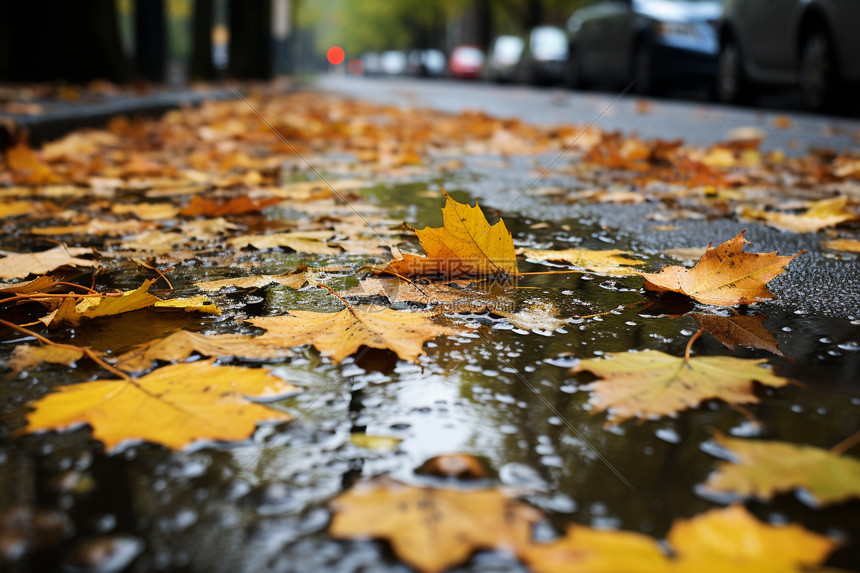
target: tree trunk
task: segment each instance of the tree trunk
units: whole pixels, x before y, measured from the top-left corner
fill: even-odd
[[[192,28],[192,49],[189,74],[192,79],[201,80],[209,80],[216,77],[216,71],[212,56],[213,1],[214,0],[194,0],[194,6]]]
[[[236,78],[259,79],[270,79],[272,75],[272,48],[270,35],[271,23],[271,8],[269,0],[229,0],[229,24],[230,32],[229,55],[229,74]]]
[[[135,4],[135,52],[136,72],[141,78],[151,82],[163,82],[165,78],[166,52],[165,15],[163,0],[138,0]]]

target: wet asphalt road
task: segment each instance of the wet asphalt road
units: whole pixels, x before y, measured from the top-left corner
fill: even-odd
[[[683,99],[648,99],[649,113],[636,111],[642,98],[634,95],[616,99],[616,94],[605,92],[578,93],[559,88],[541,88],[460,81],[395,78],[357,78],[326,76],[317,79],[316,88],[375,102],[410,107],[429,107],[447,111],[480,110],[496,116],[513,117],[532,123],[548,125],[554,123],[587,124],[593,121],[598,128],[638,134],[643,138],[682,139],[691,144],[706,145],[725,140],[730,130],[750,126],[766,132],[763,149],[782,149],[788,154],[801,154],[818,147],[844,151],[860,149],[860,119],[823,116],[787,110],[792,104],[790,96],[777,101],[781,109],[739,108]],[[770,282],[770,288],[779,298],[770,303],[799,314],[828,317],[860,325],[860,256],[849,254],[835,254],[820,248],[826,233],[793,233],[730,217],[711,220],[674,220],[675,230],[654,230],[654,221],[648,219],[660,206],[651,202],[638,205],[557,204],[521,193],[535,182],[534,158],[520,161],[513,158],[505,168],[483,166],[481,161],[465,159],[470,176],[462,179],[453,174],[445,184],[447,188],[459,188],[480,199],[483,205],[505,212],[505,218],[520,217],[527,220],[556,222],[586,222],[609,231],[601,241],[617,248],[655,254],[667,249],[719,244],[747,228],[746,238],[754,243],[746,250],[787,254],[808,250],[792,263],[789,271]],[[565,186],[572,184],[569,177],[548,175],[538,184]],[[857,238],[857,223],[849,223],[843,236]],[[847,191],[855,202],[860,202],[856,185]],[[545,167],[558,157],[542,156],[538,160]],[[778,127],[788,117],[790,127]]]
[[[321,76],[315,84],[323,90],[338,92],[380,103],[431,107],[446,111],[480,110],[496,116],[515,117],[528,122],[549,125],[556,123],[590,124],[593,120],[596,126],[606,131],[637,132],[641,137],[669,139],[682,138],[691,144],[704,145],[726,139],[730,130],[740,127],[754,127],[766,131],[763,147],[767,149],[781,148],[789,154],[803,152],[809,148],[824,147],[839,151],[860,148],[860,118],[809,114],[799,109],[795,97],[790,93],[762,98],[763,103],[775,107],[743,108],[711,103],[702,95],[693,93],[673,95],[663,98],[645,98],[635,95],[627,95],[615,101],[619,92],[601,91],[576,92],[562,88],[540,88],[517,85],[501,85],[485,82],[399,78],[356,78],[340,76]],[[793,126],[787,129],[775,126],[780,116],[789,117]],[[643,100],[649,103],[649,113],[638,113],[637,104]]]

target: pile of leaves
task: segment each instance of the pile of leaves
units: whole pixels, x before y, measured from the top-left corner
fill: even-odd
[[[362,196],[361,188],[377,180],[459,167],[450,157],[465,153],[521,154],[573,149],[578,160],[561,170],[600,190],[564,189],[546,195],[560,201],[661,202],[703,216],[761,220],[791,231],[812,232],[857,220],[853,195],[860,173],[858,157],[811,155],[795,160],[758,152],[758,142],[732,142],[699,150],[678,142],[648,142],[573,126],[541,128],[475,113],[451,115],[429,110],[417,113],[313,94],[249,97],[171,112],[157,121],[114,119],[107,129],[75,132],[36,151],[21,141],[6,151],[0,178],[0,214],[4,227],[0,273],[0,323],[7,339],[17,338],[7,368],[20,377],[48,368],[68,372],[70,381],[29,404],[19,435],[87,426],[108,453],[139,440],[178,450],[196,443],[248,440],[260,423],[290,424],[289,396],[302,390],[258,363],[286,364],[307,346],[335,364],[376,347],[415,364],[434,359],[429,340],[460,335],[465,316],[491,313],[536,336],[548,336],[575,317],[560,316],[549,300],[511,309],[511,293],[535,274],[562,272],[624,277],[641,287],[639,305],[675,296],[695,302],[700,330],[690,338],[684,357],[651,350],[611,353],[577,362],[570,375],[594,374],[587,384],[594,413],[608,412],[607,424],[675,415],[715,398],[734,405],[760,401],[759,385],[780,388],[790,383],[763,359],[692,355],[693,343],[707,331],[730,349],[739,345],[783,356],[757,307],[774,296],[765,286],[799,255],[748,252],[740,221],[736,237],[707,249],[692,267],[651,268],[633,252],[518,248],[503,219],[490,223],[481,208],[444,195],[443,226],[413,230]],[[641,534],[595,530],[573,524],[553,543],[535,543],[530,530],[545,514],[486,482],[482,488],[403,484],[385,477],[357,485],[334,501],[333,537],[387,537],[400,558],[421,571],[440,571],[464,561],[477,549],[506,549],[538,571],[805,570],[819,566],[837,544],[798,526],[776,527],[759,522],[739,504],[676,522],[664,545]],[[707,484],[713,490],[766,499],[778,492],[805,487],[821,504],[838,503],[860,494],[860,475],[856,459],[802,445],[716,437],[736,462],[723,464]],[[152,323],[131,343],[116,337],[92,347],[76,342],[94,323],[122,315],[134,316],[135,324]],[[248,316],[238,309],[276,286],[295,290],[295,308],[277,308],[267,316]],[[772,188],[789,183],[801,191],[792,213],[770,200]],[[295,252],[304,264],[267,275],[262,259]],[[188,280],[183,267],[220,269],[208,280]],[[850,231],[829,239],[835,248],[856,249]],[[192,319],[161,323],[164,313]],[[550,262],[555,270],[521,271]],[[845,184],[835,196],[825,183]]]

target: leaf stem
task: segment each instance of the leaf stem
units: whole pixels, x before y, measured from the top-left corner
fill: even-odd
[[[829,452],[836,455],[840,455],[844,453],[853,447],[860,443],[860,430],[852,435],[838,443],[829,450]]]
[[[322,288],[328,291],[336,297],[341,300],[348,310],[352,311],[352,306],[340,295],[332,289],[326,285],[322,284],[316,284],[317,288]]]
[[[414,282],[408,278],[398,273],[382,268],[368,266],[363,268],[369,269],[369,270],[392,275],[410,284],[418,290],[429,302],[430,297]]]
[[[705,328],[701,328],[695,333],[694,333],[688,342],[685,351],[684,360],[687,361],[690,359],[690,354],[693,343],[700,337],[702,336],[705,331]]]
[[[0,319],[0,324],[27,335],[35,338],[40,342],[47,345],[81,351],[85,356],[107,371],[129,382],[135,383],[130,376],[107,363],[89,348],[55,342],[41,335],[23,327],[8,321]]]

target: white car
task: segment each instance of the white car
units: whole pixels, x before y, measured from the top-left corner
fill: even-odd
[[[804,105],[814,111],[831,109],[849,101],[853,86],[860,84],[860,0],[728,0],[719,29],[720,48],[718,60],[718,91],[722,100],[729,103],[740,103],[752,96],[756,89],[768,85],[799,86]]]

